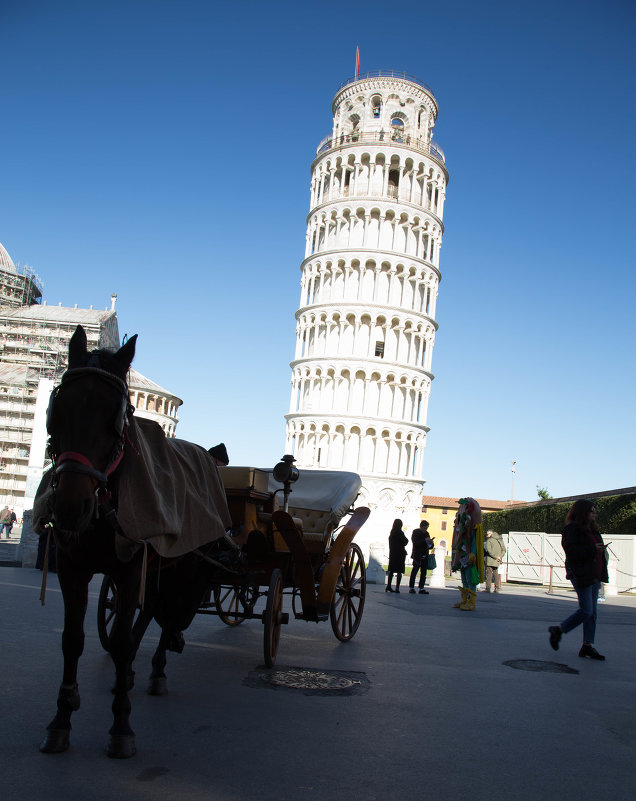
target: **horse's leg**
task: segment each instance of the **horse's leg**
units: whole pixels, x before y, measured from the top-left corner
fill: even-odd
[[[62,553],[58,553],[58,576],[64,600],[64,628],[62,636],[62,646],[64,665],[62,682],[59,690],[57,702],[57,713],[47,728],[47,734],[39,749],[44,753],[61,753],[69,748],[72,712],[80,708],[80,698],[77,682],[77,673],[78,663],[84,647],[84,634],[83,625],[87,606],[88,586],[91,576],[87,573],[79,574],[77,570],[72,569]]]
[[[165,674],[166,658],[166,653],[171,633],[166,627],[163,626],[158,646],[152,658],[152,671],[150,676],[147,691],[149,695],[160,696],[167,694],[167,678]]]
[[[128,673],[128,678],[127,687],[129,692],[133,689],[134,685],[135,671],[131,668],[144,635],[153,617],[151,612],[149,612],[147,603],[145,609],[141,610],[133,624],[132,631],[134,650]],[[116,690],[116,683],[112,688],[112,693],[115,694]]]
[[[139,570],[129,562],[128,571],[122,571],[122,575],[114,577],[117,588],[117,607],[110,639],[110,653],[115,666],[115,684],[113,690],[114,696],[112,706],[113,724],[109,732],[110,738],[106,751],[107,755],[114,758],[127,758],[136,754],[135,736],[130,724],[131,703],[129,697],[129,692],[134,683],[133,660],[138,646],[133,637],[133,623],[137,606],[139,586]]]

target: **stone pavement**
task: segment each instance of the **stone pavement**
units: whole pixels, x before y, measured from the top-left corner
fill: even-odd
[[[572,592],[506,585],[501,596],[479,593],[474,614],[451,608],[460,595],[454,588],[432,589],[429,596],[385,593],[381,585],[369,585],[363,624],[351,643],[338,643],[328,622],[317,625],[294,620],[283,628],[275,673],[262,668],[262,624],[253,620],[231,629],[214,617],[198,616],[186,635],[187,645],[183,655],[168,655],[169,696],[149,698],[143,689],[158,631],[151,628],[136,661],[138,684],[131,695],[138,754],[128,761],[110,761],[103,753],[110,721],[112,667],[96,636],[95,616],[99,578],[91,585],[85,651],[80,667],[81,710],[74,714],[71,749],[63,755],[41,755],[37,749],[46,724],[52,718],[61,670],[60,634],[63,609],[55,575],[51,576],[45,607],[39,606],[40,571],[8,567],[0,569],[0,596],[3,678],[0,724],[4,748],[2,797],[17,801],[34,801],[44,795],[69,801],[139,799],[158,801],[340,801],[445,800],[570,801],[588,798],[630,801],[635,797],[636,691],[634,680],[636,596],[617,596],[600,605],[597,647],[608,656],[605,663],[579,659],[580,629],[564,637],[558,653],[549,648],[547,629],[576,608]],[[331,690],[319,692],[274,686],[271,681],[291,675],[283,668],[301,668],[331,679]]]

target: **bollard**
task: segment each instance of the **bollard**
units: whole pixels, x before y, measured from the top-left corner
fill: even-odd
[[[604,585],[605,596],[618,596],[617,579],[617,567],[618,563],[616,559],[610,558],[607,565],[609,582]]]
[[[372,543],[370,546],[370,552],[368,566],[366,570],[366,579],[367,583],[385,584],[386,580],[386,575],[382,565],[382,561],[384,557],[384,543]]]
[[[444,569],[445,557],[445,548],[439,546],[434,549],[434,551],[436,562],[436,566],[430,575],[429,580],[429,586],[436,588],[443,588],[446,586],[445,581]]]

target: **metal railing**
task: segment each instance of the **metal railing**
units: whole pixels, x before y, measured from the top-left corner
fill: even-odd
[[[403,144],[429,156],[445,165],[445,155],[440,146],[434,141],[429,142],[412,136],[401,131],[385,131],[374,132],[342,134],[334,138],[328,136],[322,139],[317,148],[317,155],[331,149],[340,147],[348,144],[389,143]]]
[[[409,74],[405,72],[392,70],[374,70],[354,77],[347,80],[339,87],[338,91],[349,85],[362,80],[379,77],[396,78],[406,80],[423,88],[434,98],[434,94],[431,88],[415,76]]]

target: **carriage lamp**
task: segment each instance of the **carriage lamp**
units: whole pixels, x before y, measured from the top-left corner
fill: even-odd
[[[276,481],[283,483],[289,482],[290,483],[295,482],[299,477],[299,472],[297,468],[292,465],[295,459],[292,455],[288,454],[283,456],[281,461],[273,468],[273,475]]]
[[[299,479],[299,470],[292,463],[296,460],[292,455],[288,454],[283,456],[281,461],[273,468],[273,476],[275,480],[283,484],[284,502],[284,511],[288,512],[288,498],[291,491],[291,484]]]

